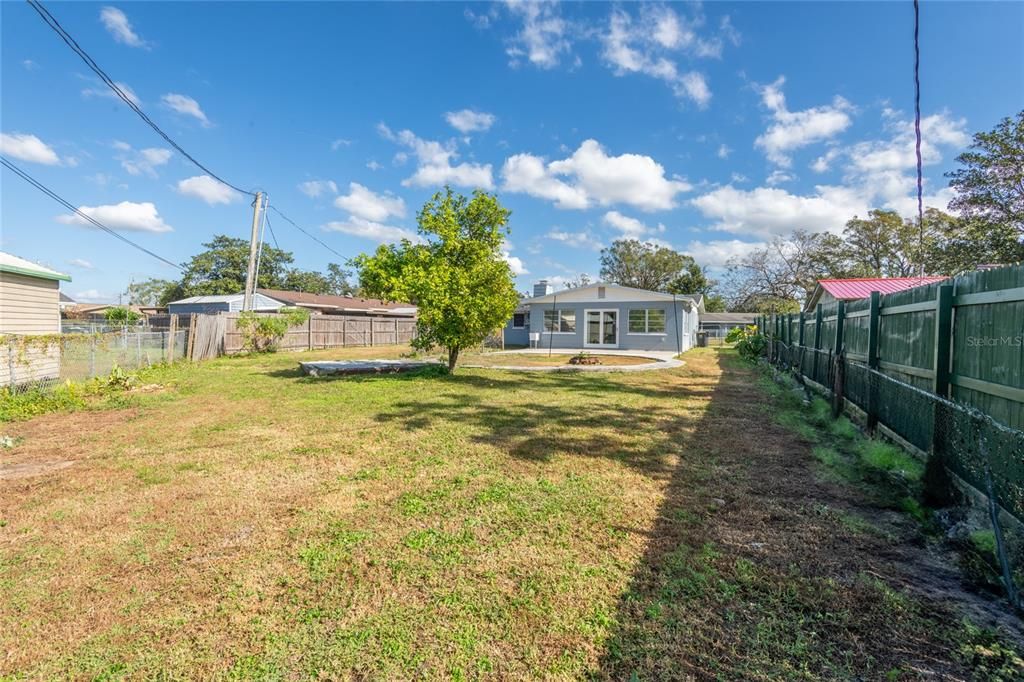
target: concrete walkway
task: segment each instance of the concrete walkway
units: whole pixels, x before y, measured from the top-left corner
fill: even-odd
[[[582,352],[591,355],[614,355],[644,358],[651,359],[650,363],[631,365],[606,366],[602,365],[527,366],[514,364],[515,355],[547,355],[550,350],[539,348],[504,351],[496,351],[493,355],[509,356],[510,365],[494,365],[485,367],[481,365],[466,364],[461,366],[469,368],[496,369],[518,371],[563,372],[632,372],[674,368],[684,366],[684,362],[676,358],[676,353],[671,351],[649,351],[609,349],[551,349],[551,355],[575,355]]]

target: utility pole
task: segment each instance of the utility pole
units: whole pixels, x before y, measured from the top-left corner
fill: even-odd
[[[251,233],[249,258],[247,272],[243,302],[243,310],[252,310],[254,293],[256,288],[255,276],[258,247],[259,218],[262,200],[262,192],[257,192],[255,196]]]

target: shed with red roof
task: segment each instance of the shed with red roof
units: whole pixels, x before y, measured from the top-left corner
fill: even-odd
[[[925,276],[923,277],[870,278],[824,279],[819,280],[812,294],[805,304],[805,311],[812,311],[820,304],[832,302],[839,300],[850,301],[868,298],[872,292],[877,291],[883,294],[889,294],[949,279],[943,276]]]

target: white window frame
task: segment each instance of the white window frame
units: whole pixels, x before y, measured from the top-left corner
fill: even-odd
[[[546,309],[542,318],[542,329],[543,333],[557,335],[575,335],[579,328],[577,311],[572,308],[560,308],[556,309]],[[565,311],[573,312],[575,331],[561,331],[561,324],[562,314]],[[557,313],[557,327],[560,331],[551,331],[547,329],[546,320],[547,313],[551,312]]]
[[[626,332],[629,336],[667,336],[668,324],[668,318],[667,311],[663,308],[627,308]],[[649,312],[652,310],[658,310],[665,314],[664,326],[665,324],[665,331],[659,332],[654,332],[646,331],[650,329]],[[630,329],[630,316],[633,311],[644,311],[644,332],[635,332]]]
[[[528,315],[525,313],[514,313],[512,318],[511,327],[513,329],[524,329],[527,327],[527,323]],[[522,316],[522,324],[517,326],[515,323],[516,315]]]

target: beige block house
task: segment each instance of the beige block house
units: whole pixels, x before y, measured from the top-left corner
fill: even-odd
[[[34,336],[59,334],[61,329],[59,287],[61,281],[71,281],[69,276],[4,252],[0,252],[0,335]],[[57,344],[20,343],[18,339],[8,339],[0,345],[0,385],[57,377],[60,370],[60,350]]]

